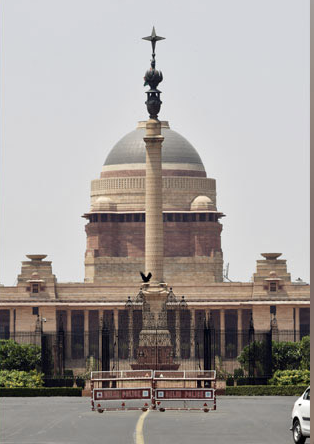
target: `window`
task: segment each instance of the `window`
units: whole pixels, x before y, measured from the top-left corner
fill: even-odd
[[[118,357],[121,359],[127,359],[129,356],[129,323],[128,310],[119,310],[118,313],[118,325],[119,329],[118,342]]]
[[[238,337],[237,326],[237,321],[238,315],[237,310],[227,309],[225,312],[225,352],[226,358],[235,358],[237,355],[237,342]]]
[[[173,220],[173,214],[169,213],[167,215],[167,220],[168,222],[172,222]]]
[[[186,309],[187,310],[181,310],[180,313],[180,345],[181,359],[189,359],[190,357],[190,337],[191,333],[190,326],[191,322],[190,311]]]
[[[99,357],[99,311],[97,310],[89,310],[88,315],[89,332],[88,337],[88,344],[89,348],[88,353],[89,356],[94,356],[97,360]]]
[[[134,222],[139,222],[140,220],[140,214],[134,214]]]
[[[142,310],[134,310],[133,313],[133,354],[132,358],[137,358],[138,354],[139,340],[139,336],[142,329]]]
[[[32,283],[31,288],[31,292],[34,293],[39,293],[39,284],[37,283]]]
[[[299,309],[300,317],[300,327],[299,325],[300,331],[300,339],[302,339],[302,337],[310,334],[310,308],[304,307],[303,307]]]
[[[0,339],[9,339],[10,337],[10,311],[8,310],[0,310]]]
[[[206,221],[206,214],[205,213],[201,213],[199,216],[199,221],[204,222],[202,221]]]
[[[276,306],[272,305],[271,307],[270,305],[270,313],[274,315],[276,315]]]
[[[124,222],[124,216],[125,215],[121,214],[119,216],[119,222]]]
[[[196,215],[197,214],[193,213],[191,215],[191,220],[192,222],[196,222]]]
[[[311,401],[310,400],[310,389],[308,389],[305,393],[303,397],[303,399]]]
[[[101,214],[101,222],[107,222],[107,214]]]
[[[84,314],[83,310],[72,310],[71,315],[71,347],[72,359],[80,359],[84,358]]]
[[[183,222],[188,222],[189,220],[189,215],[186,213],[184,213],[183,216]]]
[[[57,310],[56,313],[56,321],[57,331],[61,330],[66,331],[67,331],[67,314],[66,310]]]
[[[276,292],[277,290],[277,283],[275,282],[270,282],[269,287],[269,291],[272,292]]]
[[[126,214],[126,222],[132,222],[132,214]]]
[[[177,213],[175,213],[175,222],[180,222],[181,220],[181,214]]]

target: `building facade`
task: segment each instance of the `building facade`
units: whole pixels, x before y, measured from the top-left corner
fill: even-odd
[[[140,306],[130,312],[125,306],[129,295],[135,301],[142,284],[139,272],[144,270],[145,242],[145,144],[143,140],[146,122],[139,122],[137,128],[119,141],[112,149],[106,159],[99,178],[91,182],[91,207],[83,216],[87,221],[86,228],[87,243],[85,257],[85,282],[71,283],[61,283],[53,273],[52,265],[45,255],[35,254],[26,256],[28,260],[24,261],[15,287],[0,287],[0,333],[2,338],[16,337],[23,332],[35,333],[40,321],[43,332],[55,332],[61,328],[75,337],[80,337],[79,353],[70,343],[69,355],[87,358],[92,354],[93,345],[91,332],[98,332],[106,320],[116,331],[140,324]],[[177,311],[173,312],[173,321],[179,330],[184,318],[185,331],[195,331],[202,323],[204,318],[210,318],[216,331],[231,331],[240,332],[248,330],[252,321],[256,331],[268,330],[274,321],[279,332],[293,332],[292,340],[298,340],[309,331],[310,286],[302,281],[292,282],[285,259],[278,253],[263,253],[259,259],[251,282],[225,282],[223,278],[223,253],[221,247],[222,222],[223,215],[216,203],[216,179],[207,177],[204,166],[196,150],[184,137],[172,130],[167,122],[162,122],[162,133],[164,140],[162,150],[163,214],[164,234],[164,279],[179,301],[184,296],[188,310],[188,317]],[[196,357],[196,335],[187,333],[186,339],[189,358]],[[222,357],[228,357],[228,338],[225,334],[219,345]],[[238,339],[231,359],[240,351],[244,344]]]

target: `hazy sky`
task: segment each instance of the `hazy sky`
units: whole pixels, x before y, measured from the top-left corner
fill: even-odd
[[[2,104],[1,199],[0,239],[1,245],[0,283],[13,286],[27,253],[47,253],[59,282],[84,280],[85,220],[80,216],[89,209],[90,181],[99,177],[102,165],[112,146],[124,135],[135,128],[138,120],[147,119],[143,76],[150,63],[150,44],[140,38],[150,34],[153,25],[166,40],[157,44],[157,67],[163,71],[161,120],[169,120],[171,127],[189,140],[199,152],[209,177],[217,180],[217,207],[227,215],[223,220],[222,245],[225,263],[229,263],[229,277],[233,280],[250,280],[261,252],[282,252],[292,277],[309,280],[309,0],[184,0],[151,2],[140,0],[2,0],[1,92]]]

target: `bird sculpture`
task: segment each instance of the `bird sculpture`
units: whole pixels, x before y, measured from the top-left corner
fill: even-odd
[[[143,282],[148,283],[152,276],[153,275],[149,272],[147,276],[145,276],[143,272],[140,272]]]

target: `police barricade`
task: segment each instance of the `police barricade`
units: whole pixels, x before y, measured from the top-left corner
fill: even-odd
[[[160,371],[154,371],[153,380],[153,398],[152,402],[153,408],[157,408],[161,411],[170,410],[200,410],[207,412],[211,410],[216,410],[216,371],[212,370],[180,371]]]
[[[101,413],[105,411],[120,410],[146,410],[151,407],[151,403],[153,395],[152,390],[153,370],[123,370],[121,371],[93,371],[91,374],[91,402],[92,410],[96,410]]]

